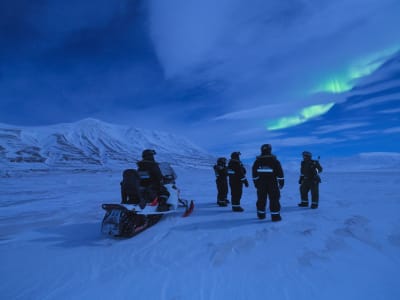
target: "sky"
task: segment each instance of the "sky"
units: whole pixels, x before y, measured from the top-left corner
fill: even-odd
[[[330,168],[324,162],[321,177],[319,208],[315,210],[298,207],[299,199],[298,183],[299,166],[292,170],[285,168],[285,185],[281,192],[281,222],[273,223],[268,209],[266,219],[258,221],[255,208],[256,191],[251,181],[249,188],[244,188],[241,205],[246,210],[242,213],[233,213],[230,207],[216,206],[216,188],[212,169],[175,168],[178,175],[176,184],[181,191],[181,198],[195,200],[195,207],[190,217],[182,218],[182,211],[166,216],[152,227],[130,239],[117,239],[101,235],[101,222],[106,212],[100,208],[102,203],[119,203],[121,172],[54,172],[50,173],[12,170],[1,178],[2,187],[0,217],[0,293],[3,299],[100,299],[160,299],[164,300],[179,299],[205,300],[230,299],[240,300],[255,299],[286,299],[291,300],[328,299],[398,300],[400,296],[398,272],[400,266],[399,171],[399,156],[395,167],[391,162],[384,165],[377,155],[372,166],[362,162],[350,162]]]
[[[352,145],[350,150],[344,147],[343,153],[380,150],[355,143],[347,129],[345,137],[339,136],[328,128],[337,116],[332,110],[348,111],[355,87],[379,70],[400,51],[399,13],[400,3],[396,0],[344,0],[332,1],[310,0],[254,0],[250,2],[242,0],[169,0],[130,1],[126,0],[71,1],[51,0],[34,1],[17,0],[0,2],[0,122],[17,125],[46,125],[64,122],[73,122],[90,117],[112,123],[171,132],[188,137],[210,152],[227,155],[232,151],[239,150],[252,157],[263,143],[273,143],[274,149],[289,153],[291,147],[296,154],[305,147],[322,151],[342,141]],[[379,128],[379,133],[386,132],[389,141],[399,134],[398,117],[393,117],[399,109],[399,90],[387,92],[393,98],[379,101],[387,103],[379,109],[394,120],[389,124]],[[348,129],[369,123],[365,131],[377,130],[371,120],[352,120],[349,112],[336,127]],[[399,86],[398,63],[397,68],[386,76],[391,88]],[[301,135],[300,124],[313,124],[315,132]],[[367,102],[363,114],[368,115],[376,112],[375,106]],[[385,140],[378,142],[388,151],[394,151]]]

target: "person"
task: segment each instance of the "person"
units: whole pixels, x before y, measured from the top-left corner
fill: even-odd
[[[299,180],[300,188],[301,201],[297,206],[304,207],[308,207],[309,203],[308,196],[309,191],[311,191],[311,208],[314,209],[318,208],[319,200],[319,184],[321,181],[319,174],[322,172],[322,167],[318,160],[312,160],[312,153],[308,151],[302,151],[303,160],[301,164],[300,174],[301,173]]]
[[[243,212],[244,210],[240,204],[244,184],[247,188],[249,186],[248,181],[246,177],[246,170],[240,160],[241,152],[231,152],[231,158],[228,163],[228,167],[227,171],[229,178],[229,185],[231,190],[231,194],[232,212]]]
[[[169,196],[168,190],[164,187],[163,182],[163,176],[159,166],[157,162],[155,161],[154,156],[156,154],[155,150],[147,149],[142,152],[142,160],[137,162],[138,170],[137,170],[140,177],[140,184],[144,191],[145,197],[148,202],[152,202],[157,197],[158,204],[157,211],[165,211],[169,210],[169,206],[167,203]]]
[[[227,160],[225,157],[221,157],[217,159],[217,162],[213,167],[215,174],[216,178],[217,194],[217,203],[218,205],[223,207],[227,206],[229,202],[227,198],[228,190],[228,182],[227,165],[226,167]]]
[[[134,169],[127,169],[123,171],[123,179],[120,183],[121,189],[121,203],[126,204],[139,204],[142,209],[145,205],[145,200],[143,199],[140,187],[140,178],[137,171]]]
[[[276,156],[272,154],[272,148],[270,144],[265,144],[261,146],[261,155],[257,157],[252,167],[252,175],[254,184],[257,190],[257,200],[256,204],[257,210],[257,217],[260,219],[265,219],[266,215],[266,209],[267,197],[270,200],[269,207],[271,214],[271,221],[281,221],[280,208],[281,208],[280,201],[280,189],[282,189],[284,185],[284,176],[280,161],[278,160]]]

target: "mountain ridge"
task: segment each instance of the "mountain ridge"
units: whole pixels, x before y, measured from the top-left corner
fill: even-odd
[[[160,131],[154,131],[126,126],[110,124],[93,118],[88,118],[72,123],[63,123],[46,126],[17,126],[0,123],[0,160],[10,168],[16,167],[29,168],[37,167],[48,168],[90,168],[109,167],[132,164],[141,158],[141,152],[148,148],[157,150],[156,160],[169,162],[178,165],[193,166],[210,165],[214,159],[210,154],[185,138],[173,134]]]

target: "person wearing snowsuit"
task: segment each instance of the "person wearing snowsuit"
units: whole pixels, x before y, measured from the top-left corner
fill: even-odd
[[[121,187],[121,203],[126,204],[139,204],[142,209],[145,205],[145,200],[142,195],[140,187],[140,178],[136,170],[132,169],[127,169],[123,171],[123,179],[120,183]]]
[[[280,161],[278,160],[276,156],[271,153],[272,149],[271,144],[265,144],[261,146],[261,155],[257,157],[252,167],[252,176],[254,184],[257,190],[257,200],[256,204],[257,210],[257,217],[260,219],[265,219],[266,215],[266,205],[268,196],[270,201],[269,206],[272,221],[281,221],[280,210],[281,207],[280,202],[280,189],[282,189],[284,185],[284,176]]]
[[[229,184],[231,191],[231,195],[232,211],[236,212],[240,212],[245,211],[240,205],[243,189],[243,184],[247,187],[249,186],[248,181],[246,177],[246,170],[240,160],[240,152],[233,152],[231,155],[231,159],[229,160],[227,172],[229,177]]]
[[[312,155],[309,151],[305,151],[301,154],[303,155],[303,160],[301,164],[300,174],[301,173],[299,180],[300,188],[301,201],[297,206],[304,207],[308,207],[309,203],[308,196],[309,191],[311,191],[311,208],[314,209],[318,208],[319,200],[319,184],[321,181],[319,174],[323,170],[318,160],[312,160]]]
[[[219,157],[221,158],[218,158],[217,162],[213,167],[215,174],[216,178],[217,194],[217,204],[220,206],[226,206],[229,202],[227,198],[228,190],[228,178],[227,169],[226,162],[227,164],[227,159],[223,157]]]
[[[145,197],[147,201],[152,202],[157,196],[158,200],[158,204],[157,211],[165,211],[169,210],[169,205],[166,203],[169,197],[169,193],[163,184],[163,176],[158,163],[154,160],[155,150],[147,149],[142,152],[142,160],[137,162],[139,177],[140,175],[140,184],[144,191]]]

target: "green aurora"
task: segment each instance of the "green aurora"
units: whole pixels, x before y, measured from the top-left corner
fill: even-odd
[[[375,71],[386,61],[388,57],[394,54],[400,50],[400,47],[397,45],[387,49],[370,55],[358,60],[354,63],[350,65],[347,69],[336,74],[329,76],[325,79],[321,85],[311,91],[312,94],[321,92],[336,93],[342,93],[348,91],[352,89],[354,85],[354,81],[357,79],[371,74]]]
[[[327,77],[321,85],[311,91],[310,94],[321,93],[321,92],[338,94],[346,92],[352,89],[354,85],[354,81],[357,79],[371,74],[375,71],[386,61],[388,57],[394,54],[400,50],[400,46],[397,45],[392,47],[365,57],[350,65],[346,70]],[[330,103],[310,106],[302,109],[298,114],[280,118],[267,123],[267,129],[271,131],[282,129],[298,125],[318,116],[325,114],[336,104],[332,102]]]
[[[271,131],[276,130],[282,129],[298,125],[307,121],[312,118],[322,115],[329,111],[334,105],[336,103],[333,102],[326,104],[315,105],[304,108],[296,115],[285,117],[280,118],[271,122],[267,124],[267,129]]]

